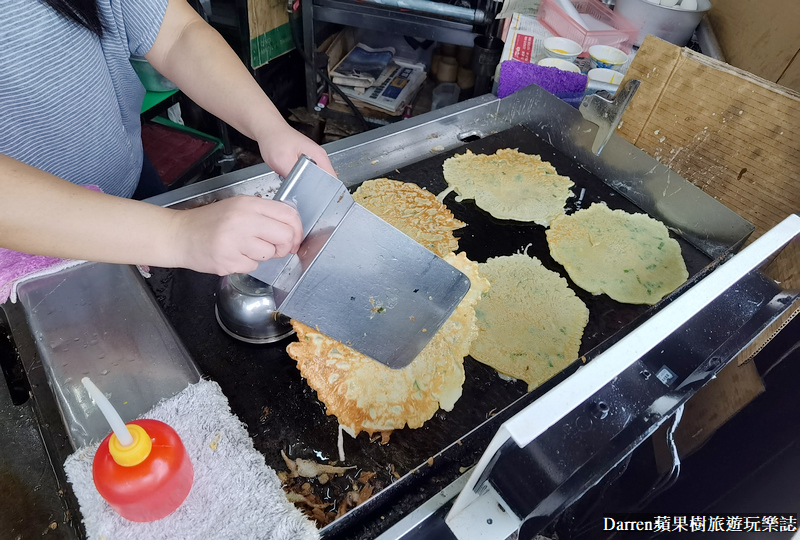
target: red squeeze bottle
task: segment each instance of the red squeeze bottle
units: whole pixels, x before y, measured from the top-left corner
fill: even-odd
[[[168,425],[160,421],[148,419],[134,421],[124,424],[108,401],[89,379],[85,378],[83,382],[87,389],[93,386],[100,398],[90,388],[89,392],[113,427],[113,432],[102,441],[95,455],[92,469],[95,486],[100,494],[116,512],[126,519],[136,522],[150,522],[164,518],[177,509],[189,494],[193,481],[193,468],[187,452],[178,434]],[[111,420],[101,401],[107,402],[116,419]]]

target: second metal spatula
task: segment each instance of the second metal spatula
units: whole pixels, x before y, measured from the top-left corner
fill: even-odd
[[[469,290],[470,282],[468,277],[400,231],[356,203],[340,181],[303,155],[283,182],[274,198],[297,207],[303,225],[304,239],[297,254],[264,262],[250,275],[273,286],[277,311],[304,323],[370,357],[392,368],[399,369],[409,364],[432,338]]]

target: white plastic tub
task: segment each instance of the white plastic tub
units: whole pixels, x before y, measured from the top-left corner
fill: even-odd
[[[676,45],[685,46],[691,38],[694,31],[704,16],[711,8],[710,0],[697,0],[698,9],[693,11],[684,10],[679,7],[669,7],[648,2],[644,0],[616,0],[615,7],[615,13],[627,19],[639,32],[634,44],[639,47],[647,35],[651,34]]]

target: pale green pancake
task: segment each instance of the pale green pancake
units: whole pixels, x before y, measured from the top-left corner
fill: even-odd
[[[492,258],[479,265],[479,273],[489,280],[490,288],[482,297],[475,308],[478,325],[478,337],[471,343],[470,354],[473,358],[492,367],[503,374],[527,382],[529,392],[561,371],[578,357],[583,331],[588,321],[588,309],[569,287],[566,280],[543,266],[539,260],[524,254]]]
[[[670,238],[667,228],[660,222],[644,214],[631,214],[621,210],[612,210],[601,204],[594,204],[589,208],[555,219],[546,233],[551,255],[558,262],[564,266],[572,280],[580,287],[594,294],[604,293],[619,302],[635,304],[654,304],[686,281],[688,274],[678,241]]]
[[[528,155],[512,149],[501,149],[491,155],[477,155],[468,150],[462,155],[458,155],[445,160],[443,167],[444,177],[448,184],[458,195],[457,200],[474,199],[476,205],[496,218],[535,223],[546,227],[556,217],[563,214],[567,198],[571,196],[570,187],[574,185],[568,177],[559,175],[553,166],[536,155]]]

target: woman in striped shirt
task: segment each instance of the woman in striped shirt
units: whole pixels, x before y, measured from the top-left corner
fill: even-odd
[[[285,177],[301,153],[309,156],[330,172],[334,171],[323,149],[289,126],[223,38],[183,0],[0,0],[0,147],[0,247],[42,255],[113,263],[181,267],[220,275],[249,272],[263,260],[297,251],[303,230],[295,210],[281,203],[242,195],[190,210],[172,210],[129,199],[139,183],[143,157],[139,116],[144,90],[129,62],[130,55],[144,56],[158,71],[176,84],[189,98],[257,142],[266,163]],[[104,194],[82,188],[78,184],[100,185]]]

